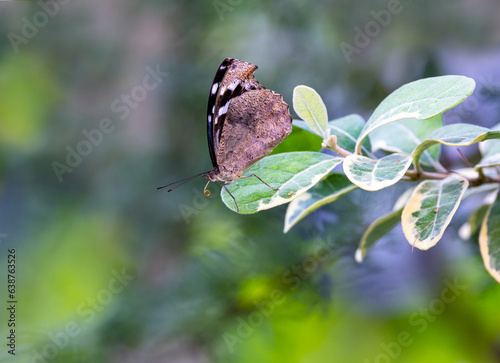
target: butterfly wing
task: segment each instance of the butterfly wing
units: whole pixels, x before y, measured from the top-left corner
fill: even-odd
[[[246,169],[267,155],[292,132],[292,119],[289,112],[289,106],[283,101],[282,96],[270,90],[261,89],[248,91],[232,99],[227,111],[227,115],[219,146],[217,157],[219,163],[220,179],[227,181],[233,181],[240,177]]]
[[[217,71],[211,86],[207,109],[207,135],[210,155],[213,166],[217,168],[220,163],[217,158],[222,133],[229,105],[232,99],[250,90],[259,89],[264,89],[253,77],[253,73],[258,67],[254,65],[237,59],[227,58],[221,64]]]

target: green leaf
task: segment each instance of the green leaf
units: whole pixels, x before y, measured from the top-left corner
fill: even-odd
[[[495,192],[499,189],[499,185],[497,184],[489,183],[487,184],[483,184],[478,186],[470,187],[468,188],[463,197],[463,199],[465,199],[473,195],[480,193],[491,192]],[[468,176],[465,174],[466,175],[461,175],[467,178],[470,177],[474,177],[477,175],[472,175]],[[457,172],[461,171],[460,170],[456,170],[457,174],[461,174]],[[490,202],[487,203],[490,204]]]
[[[439,143],[451,146],[465,146],[489,139],[496,139],[500,138],[500,131],[493,131],[483,127],[469,124],[458,123],[441,127],[430,134],[427,139],[420,144],[413,152],[413,161],[416,165],[422,153],[431,146]]]
[[[396,226],[401,220],[401,215],[403,208],[403,206],[397,210],[378,219],[371,224],[368,228],[363,235],[361,239],[360,244],[355,254],[355,259],[358,263],[362,262],[369,248],[373,245],[382,237]]]
[[[489,155],[485,155],[475,167],[477,169],[489,167],[499,166],[500,164],[500,143],[499,141],[497,152],[495,152]]]
[[[327,126],[328,119],[326,107],[318,93],[313,89],[306,86],[300,85],[295,87],[293,94],[293,108],[297,115],[306,122],[310,129],[320,136],[324,137]]]
[[[414,189],[415,188],[409,188],[399,196],[393,207],[393,211],[390,213],[378,219],[371,224],[365,232],[361,239],[360,244],[355,254],[355,259],[358,263],[362,262],[369,248],[375,244],[380,238],[392,229],[395,225],[401,221],[401,214],[403,209],[410,197]]]
[[[315,135],[316,136],[318,136],[318,134],[311,129],[304,120],[293,119],[292,124],[293,126],[298,127]],[[322,137],[323,135],[319,136]]]
[[[460,238],[466,240],[470,238],[479,230],[486,214],[490,207],[490,204],[484,204],[471,214],[467,222],[462,225],[458,231]]]
[[[410,118],[415,118],[421,120],[425,120],[440,114],[461,102],[473,92],[475,85],[474,80],[463,76],[442,76],[423,79],[409,83],[396,90],[385,99],[376,109],[373,114],[367,122],[357,142],[356,147],[357,153],[360,154],[360,146],[366,136],[375,129],[385,124],[398,120]]]
[[[374,130],[369,137],[372,143],[373,151],[380,150],[391,152],[401,153],[410,155],[419,144],[426,139],[429,134],[436,129],[443,126],[442,115],[438,115],[430,119],[422,121],[414,118],[402,120],[388,124]],[[425,151],[422,156],[422,162],[428,165],[436,165],[439,158],[440,149],[437,145]]]
[[[493,151],[497,151],[498,149],[498,142],[496,141],[485,141],[479,145],[479,149],[481,153],[483,156],[488,154],[492,152]],[[490,128],[491,131],[500,131],[500,123],[497,124]]]
[[[352,183],[365,190],[372,191],[378,190],[394,184],[402,178],[410,166],[412,161],[409,155],[394,153],[377,160],[355,154],[350,155],[345,159],[343,167],[345,173]]]
[[[288,206],[285,218],[284,233],[288,232],[296,223],[315,210],[326,204],[334,201],[339,197],[357,188],[356,186],[352,184],[344,174],[340,173],[333,173],[303,194],[293,200]]]
[[[481,151],[482,157],[481,161],[476,165],[476,169],[496,166],[500,165],[500,141],[496,140],[488,140],[479,144],[479,150]],[[500,124],[496,124],[491,130],[498,131],[500,130]]]
[[[500,194],[497,194],[497,197],[495,201],[490,207],[486,214],[481,227],[479,238],[480,249],[485,267],[492,277],[500,283]]]
[[[310,133],[302,128],[295,125],[295,119],[292,132],[284,141],[274,148],[270,155],[289,152],[302,151],[317,151],[321,149],[321,144],[322,140],[319,136],[314,133]],[[305,122],[301,121],[305,126]]]
[[[257,162],[244,172],[244,176],[255,174],[274,188],[279,188],[278,192],[264,184],[254,177],[241,178],[226,186],[237,202],[240,214],[249,214],[274,207],[291,201],[315,185],[336,166],[343,162],[342,158],[316,152],[293,152],[269,156]],[[229,209],[237,211],[233,198],[223,189],[220,197]]]
[[[401,194],[396,201],[393,207],[393,211],[395,211],[404,207],[407,203],[409,199],[415,188],[413,187],[412,187],[408,189]]]
[[[356,141],[365,123],[364,119],[360,115],[352,114],[347,116],[333,120],[328,122],[327,127],[331,130],[329,134],[337,136],[337,144],[341,147],[351,152],[354,152]],[[309,132],[315,135],[317,135],[303,120],[293,120],[293,125]],[[366,139],[362,147],[363,154],[367,155],[371,155],[371,147],[370,140]]]
[[[422,182],[416,187],[411,196],[402,213],[402,225],[405,236],[410,244],[422,250],[426,250],[433,246],[439,241],[457,209],[468,186],[468,182],[466,179],[454,174],[442,180],[427,180]]]

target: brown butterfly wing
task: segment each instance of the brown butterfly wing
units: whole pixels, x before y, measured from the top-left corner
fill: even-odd
[[[257,89],[265,89],[254,78],[253,73],[258,68],[256,65],[233,58],[226,58],[219,67],[214,78],[210,92],[207,110],[208,141],[210,154],[214,167],[218,167],[218,160],[215,158],[218,153],[219,145],[226,119],[228,107],[231,100],[250,90]]]
[[[220,180],[227,181],[233,181],[242,176],[243,172],[256,162],[266,156],[289,135],[292,129],[292,119],[290,115],[288,105],[283,101],[282,96],[270,90],[250,90],[231,100],[228,110],[217,156],[219,166]]]

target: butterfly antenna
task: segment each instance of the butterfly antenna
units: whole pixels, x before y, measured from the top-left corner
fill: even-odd
[[[204,172],[199,174],[198,174],[170,183],[156,188],[159,190],[172,185],[179,183],[179,184],[173,187],[166,192],[169,192],[184,184],[193,179],[200,176],[203,176],[208,173]]]

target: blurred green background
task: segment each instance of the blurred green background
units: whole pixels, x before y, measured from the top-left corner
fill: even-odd
[[[428,252],[413,251],[398,227],[372,249],[361,266],[352,258],[363,230],[381,213],[388,212],[404,185],[373,193],[356,191],[309,216],[285,235],[282,231],[286,206],[244,217],[229,211],[219,199],[219,186],[211,184],[212,197],[201,196],[205,180],[195,180],[171,193],[155,191],[156,186],[211,169],[206,140],[206,104],[213,75],[224,57],[239,58],[258,65],[257,81],[278,92],[290,105],[293,87],[302,83],[317,89],[327,105],[330,119],[357,112],[366,118],[388,93],[407,82],[432,75],[461,74],[474,78],[479,85],[471,99],[445,115],[445,122],[468,122],[490,127],[500,121],[500,3],[496,0],[347,1],[247,0],[182,1],[54,0],[46,2],[0,2],[0,295],[7,305],[7,250],[15,247],[17,263],[17,342],[15,358],[7,353],[6,338],[2,338],[1,362],[288,362],[386,363],[391,362],[500,362],[500,288],[484,269],[475,238],[460,240],[457,230],[481,201],[472,198],[463,204],[441,242]],[[319,145],[296,130],[280,150],[317,150]],[[456,149],[444,151],[447,166],[462,165]],[[8,311],[0,309],[0,336],[8,337]],[[346,56],[341,44],[358,45],[355,52]],[[464,150],[472,161],[477,155],[477,147]],[[358,31],[372,34],[363,38]]]

